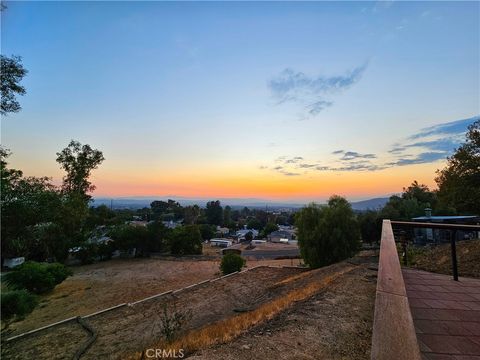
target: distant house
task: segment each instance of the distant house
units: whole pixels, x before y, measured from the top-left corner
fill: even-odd
[[[449,230],[425,228],[414,228],[414,243],[422,245],[430,243],[435,244],[450,242],[453,235],[453,232]],[[475,225],[480,224],[480,216],[432,216],[430,208],[425,209],[426,215],[424,216],[412,218],[413,222],[421,222],[454,224]],[[456,240],[463,240],[477,238],[479,237],[479,232],[473,231],[462,231],[458,230],[455,232]]]
[[[254,229],[241,229],[236,232],[236,235],[238,239],[238,241],[245,241],[246,237],[246,236],[249,232],[253,234],[252,235],[253,238],[258,237],[259,231]]]
[[[174,229],[182,225],[182,221],[175,221],[171,220],[169,221],[162,221],[162,224],[166,227],[170,229]]]
[[[295,239],[295,234],[293,230],[278,230],[271,233],[267,236],[267,239],[272,242],[278,242],[276,243],[283,242],[287,242]]]
[[[232,246],[232,240],[223,238],[213,238],[210,240],[210,244],[213,246],[223,247],[223,248],[227,247]]]
[[[230,229],[229,228],[217,226],[216,231],[216,233],[222,235],[220,236],[225,236],[229,234],[230,233]]]

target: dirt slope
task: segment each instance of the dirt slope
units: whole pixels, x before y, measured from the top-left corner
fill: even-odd
[[[427,271],[444,274],[452,274],[451,255],[451,244],[443,244],[435,247],[415,250],[413,254],[413,267]],[[466,241],[459,241],[456,246],[459,275],[466,277],[480,278],[480,240],[468,240]]]
[[[267,323],[252,329],[232,342],[201,351],[190,357],[196,360],[251,360],[260,358],[264,360],[299,359],[353,359],[358,360],[370,358],[371,332],[373,319],[376,283],[376,271],[369,270],[366,266],[361,266],[337,279],[324,291],[307,300],[297,303],[292,307]]]
[[[164,305],[176,304],[176,308],[192,314],[184,329],[184,334],[237,316],[239,310],[248,313],[283,298],[296,290],[323,283],[327,285],[304,301],[294,303],[268,321],[247,330],[245,334],[229,343],[198,352],[194,356],[206,359],[255,359],[260,357],[267,359],[290,359],[327,358],[360,359],[367,358],[369,353],[374,300],[376,271],[369,270],[371,259],[367,258],[358,258],[315,270],[305,272],[300,269],[260,267],[247,272],[189,289],[177,294],[151,300],[132,307],[124,307],[88,319],[88,323],[98,332],[98,338],[81,359],[123,359],[127,356],[136,356],[144,350],[155,346],[162,337],[159,316]],[[2,343],[2,359],[70,359],[88,338],[78,323],[72,322],[8,343]]]

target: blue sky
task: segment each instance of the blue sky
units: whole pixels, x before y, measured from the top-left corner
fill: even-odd
[[[95,174],[98,195],[163,195],[247,196],[318,200],[334,192],[356,199],[398,191],[415,178],[433,186],[434,170],[444,165],[444,159],[460,141],[467,126],[480,114],[480,24],[480,4],[476,2],[247,2],[7,2],[8,9],[2,13],[2,55],[20,54],[29,73],[23,82],[28,94],[20,99],[24,110],[2,119],[2,144],[12,150],[11,164],[31,175],[50,175],[57,181],[63,176],[55,161],[55,154],[74,138],[103,150],[106,160]]]

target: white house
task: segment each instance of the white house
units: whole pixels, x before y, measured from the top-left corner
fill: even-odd
[[[214,238],[210,239],[210,244],[213,246],[223,247],[227,247],[232,246],[232,241],[228,239],[222,238]]]

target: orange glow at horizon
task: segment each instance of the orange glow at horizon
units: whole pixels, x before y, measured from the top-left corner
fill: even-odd
[[[431,188],[435,188],[435,170],[441,167],[438,163],[406,166],[371,172],[326,172],[310,173],[297,176],[287,176],[269,171],[254,169],[229,169],[223,172],[215,171],[208,169],[190,169],[160,174],[153,172],[147,175],[138,173],[127,176],[117,176],[100,171],[91,179],[97,187],[93,195],[99,197],[174,196],[200,198],[255,198],[277,200],[307,200],[325,199],[333,194],[337,194],[351,198],[367,198],[385,196],[394,193],[399,193],[414,180],[427,185]]]

